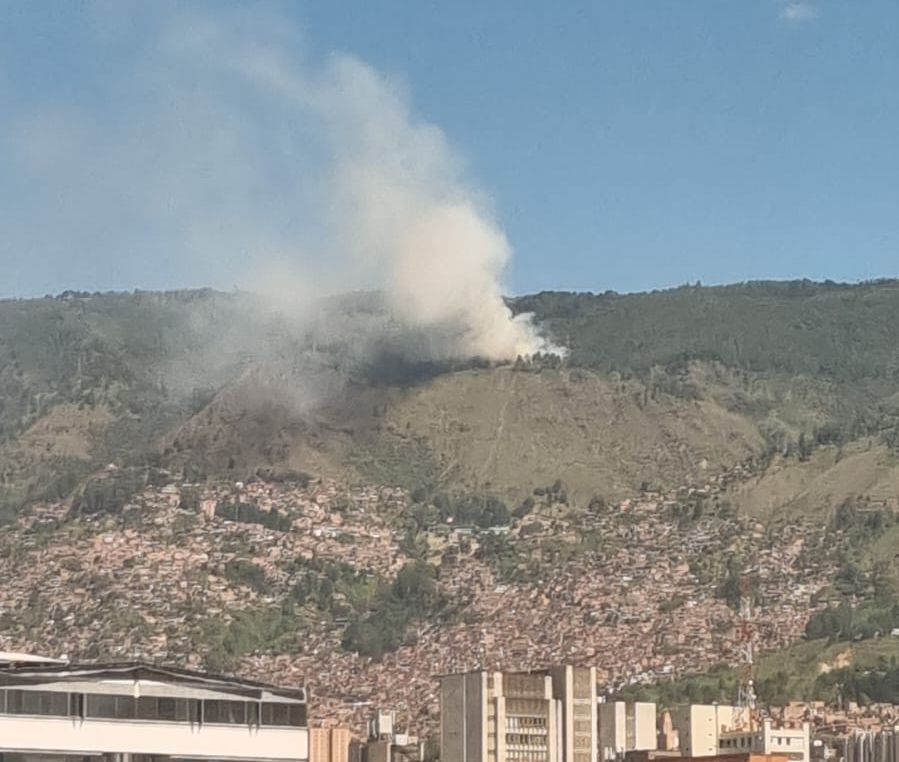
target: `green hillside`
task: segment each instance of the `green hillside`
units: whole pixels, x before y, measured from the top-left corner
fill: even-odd
[[[754,670],[757,697],[763,705],[781,706],[791,700],[819,700],[834,703],[839,698],[864,704],[875,702],[899,703],[899,637],[883,637],[850,642],[817,639],[800,642],[783,650],[763,655]],[[737,694],[739,676],[737,670],[727,665],[721,665],[703,674],[675,679],[652,685],[627,687],[616,693],[617,698],[654,701],[666,707],[688,702],[707,703],[733,703]]]
[[[534,313],[538,321],[550,327],[555,338],[570,347],[573,364],[623,372],[648,373],[653,366],[677,366],[694,359],[720,362],[729,367],[764,373],[782,373],[792,376],[822,376],[836,382],[873,378],[894,380],[899,364],[899,351],[893,339],[899,326],[899,281],[885,280],[853,285],[804,281],[780,282],[754,282],[716,287],[689,286],[649,293],[621,295],[610,292],[601,295],[547,292],[516,299],[515,310]]]
[[[895,497],[899,474],[893,461],[899,409],[899,282],[887,281],[848,285],[801,282],[682,288],[636,295],[543,293],[510,301],[514,311],[529,311],[554,340],[570,349],[567,359],[541,358],[496,368],[474,361],[457,368],[414,360],[427,338],[394,322],[377,294],[354,294],[313,305],[292,305],[288,313],[248,294],[201,291],[119,294],[68,293],[54,298],[0,301],[0,507],[9,516],[30,499],[68,495],[104,464],[188,468],[197,475],[239,477],[262,467],[276,467],[418,488],[485,491],[515,497],[561,478],[578,499],[621,497],[644,485],[666,487],[698,482],[735,464],[752,460],[758,482],[734,488],[733,503],[761,516],[788,504],[798,511],[830,509],[849,496]]]

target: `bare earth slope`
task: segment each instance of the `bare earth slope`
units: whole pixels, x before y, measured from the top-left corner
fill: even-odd
[[[816,449],[807,460],[776,458],[767,469],[744,482],[734,484],[729,491],[730,499],[742,512],[765,519],[784,514],[801,515],[819,515],[824,521],[838,507],[848,501],[860,498],[867,499],[877,504],[895,504],[899,493],[899,459],[884,446],[869,438],[843,447],[829,446]]]
[[[704,479],[763,451],[765,442],[751,419],[731,412],[712,400],[688,400],[664,394],[649,395],[642,383],[614,381],[593,372],[578,370],[518,371],[509,367],[448,373],[405,389],[364,386],[326,377],[312,384],[274,373],[255,372],[221,391],[211,403],[165,440],[165,453],[179,462],[190,462],[212,473],[228,471],[240,476],[270,465],[317,474],[415,488],[421,485],[488,492],[521,499],[535,489],[561,480],[575,499],[625,496],[645,485],[668,487]]]
[[[445,475],[476,489],[491,488],[521,494],[560,478],[575,496],[588,499],[594,494],[620,496],[637,490],[642,483],[666,486],[697,480],[758,453],[765,445],[756,427],[746,418],[729,412],[713,401],[681,399],[662,394],[651,400],[639,382],[617,382],[588,371],[546,370],[536,374],[505,368],[488,371],[472,371],[443,376],[399,399],[387,416],[397,432],[411,432],[425,439],[445,464]]]

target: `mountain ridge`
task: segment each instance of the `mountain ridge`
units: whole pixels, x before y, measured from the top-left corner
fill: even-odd
[[[377,294],[351,294],[281,313],[247,293],[225,294],[209,290],[102,294],[67,293],[52,299],[0,301],[0,443],[0,493],[9,513],[33,498],[67,489],[107,462],[194,466],[217,476],[274,465],[405,486],[495,491],[518,499],[540,483],[564,479],[586,500],[593,493],[617,498],[646,482],[665,486],[701,476],[700,462],[713,471],[751,457],[873,437],[890,443],[896,439],[899,350],[891,339],[899,329],[899,281],[885,280],[853,285],[801,281],[692,286],[634,295],[545,292],[508,300],[514,312],[529,311],[553,341],[569,346],[564,362],[540,357],[507,365],[419,362],[410,354],[426,345],[427,336],[394,323]],[[38,428],[56,425],[59,442],[82,440],[76,452],[40,450]],[[67,410],[71,426],[53,424]]]

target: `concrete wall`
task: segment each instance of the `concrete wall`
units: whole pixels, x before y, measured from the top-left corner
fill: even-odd
[[[714,756],[719,754],[719,738],[723,729],[731,727],[734,719],[734,707],[724,705],[700,705],[694,704],[676,708],[671,714],[674,725],[678,732],[681,753],[685,756],[696,757]]]
[[[465,675],[446,675],[440,679],[440,758],[444,762],[465,762]]]
[[[465,707],[466,749],[464,762],[486,762],[487,736],[487,673],[482,671],[470,673],[465,676]]]
[[[440,692],[440,745],[442,762],[485,762],[487,745],[487,673],[480,671],[441,677]]]
[[[311,728],[309,731],[309,762],[331,762],[330,745],[330,730],[327,728]]]
[[[598,745],[601,759],[607,760],[614,759],[617,755],[632,751],[649,751],[657,749],[657,737],[656,704],[649,702],[637,702],[629,703],[618,701],[598,704]]]
[[[188,723],[169,723],[154,721],[134,721],[15,716],[0,716],[0,750],[10,752],[23,751],[88,755],[102,753],[124,753],[156,755],[223,757],[234,759],[308,760],[308,732],[306,728],[292,728],[252,727],[244,725],[192,725]]]
[[[566,665],[550,669],[553,697],[560,702],[561,723],[562,758],[563,762],[597,762],[597,701],[595,668]]]
[[[810,728],[807,721],[797,728],[780,728],[774,727],[770,719],[765,719],[762,728],[762,741],[761,748],[756,748],[752,751],[767,754],[783,754],[794,760],[802,762],[810,762]]]
[[[626,706],[624,701],[604,702],[598,706],[598,734],[601,760],[614,760],[617,754],[621,754],[628,750],[626,740]]]
[[[633,729],[628,735],[631,742],[630,750],[648,751],[657,749],[657,711],[656,704],[651,702],[635,702],[630,706],[629,719]]]

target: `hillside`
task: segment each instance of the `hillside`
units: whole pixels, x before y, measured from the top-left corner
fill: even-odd
[[[568,658],[595,664],[610,690],[671,675],[661,696],[729,697],[735,677],[715,663],[735,658],[735,593],[741,573],[751,569],[759,620],[760,680],[768,700],[788,682],[799,694],[831,696],[837,672],[868,698],[889,689],[891,646],[874,639],[899,624],[899,428],[899,360],[893,338],[899,313],[899,284],[886,282],[859,285],[755,284],[631,295],[543,294],[517,299],[571,353],[491,365],[475,358],[449,363],[427,359],[428,336],[395,321],[378,294],[353,294],[286,311],[251,295],[198,292],[72,295],[0,303],[0,564],[13,582],[0,601],[0,648],[65,652],[85,658],[150,658],[289,680],[300,674],[317,686],[321,710],[359,721],[357,707],[386,693],[428,728],[435,718],[431,674],[478,664],[521,667]],[[361,676],[358,697],[344,695],[350,673]]]
[[[824,701],[836,703],[839,697],[862,704],[878,701],[893,703],[899,702],[899,672],[896,665],[899,658],[899,637],[860,640],[854,643],[832,642],[825,639],[808,640],[763,656],[756,665],[755,676],[759,697],[765,705],[782,705],[791,700]],[[725,665],[719,665],[703,674],[625,689],[618,694],[623,699],[655,701],[666,707],[685,702],[709,703],[734,701],[739,680],[738,671]]]
[[[754,512],[770,512],[784,502],[810,511],[856,493],[896,494],[891,445],[897,442],[899,284],[886,281],[852,286],[803,282],[684,288],[638,295],[545,293],[513,300],[513,309],[532,311],[554,340],[571,349],[562,367],[549,357],[503,367],[436,365],[414,359],[427,338],[394,324],[376,295],[354,294],[310,307],[277,310],[250,295],[207,291],[121,294],[66,294],[61,297],[0,302],[0,503],[8,517],[31,499],[70,495],[93,470],[106,464],[167,466],[211,477],[244,476],[266,466],[413,488],[487,492],[518,500],[537,486],[562,479],[579,498],[624,496],[644,485],[667,487],[701,479],[740,462],[786,456],[788,465],[733,493],[733,500]],[[833,447],[840,455],[814,454],[818,446]]]

